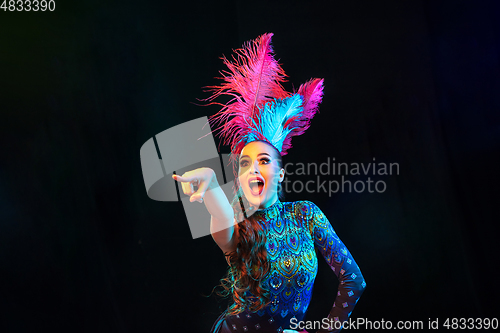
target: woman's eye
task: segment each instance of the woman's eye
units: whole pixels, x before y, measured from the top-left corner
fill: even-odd
[[[262,160],[261,158],[261,163],[266,164],[270,163],[269,162],[269,159],[265,158],[263,158]]]
[[[243,167],[247,166],[248,162],[246,161],[241,161],[240,164],[241,167]]]

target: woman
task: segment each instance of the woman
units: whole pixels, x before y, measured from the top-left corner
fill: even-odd
[[[310,201],[280,202],[281,183],[285,175],[281,156],[291,147],[290,140],[291,136],[302,134],[309,125],[309,121],[316,111],[322,95],[322,80],[314,79],[299,88],[298,93],[291,95],[285,92],[279,84],[281,69],[271,56],[270,33],[256,39],[253,50],[249,44],[238,59],[246,59],[243,64],[227,64],[234,75],[224,77],[229,84],[218,87],[215,97],[224,92],[238,99],[234,103],[226,105],[215,117],[223,120],[222,135],[232,146],[232,160],[237,163],[235,169],[237,192],[232,205],[220,188],[213,170],[202,168],[187,172],[181,176],[173,175],[174,179],[181,182],[184,193],[190,196],[190,201],[204,202],[211,215],[211,225],[212,237],[225,254],[230,268],[227,278],[223,280],[223,286],[232,297],[233,303],[219,318],[212,329],[212,333],[247,332],[306,332],[312,329],[322,332],[338,332],[341,328],[341,323],[347,320],[366,285],[358,266],[347,249],[337,236],[328,220],[318,207]],[[318,265],[315,249],[320,252],[339,279],[338,293],[329,316],[322,321],[320,326],[303,321],[311,298]],[[250,86],[241,89],[241,82]],[[249,91],[255,92],[250,96],[245,96]]]

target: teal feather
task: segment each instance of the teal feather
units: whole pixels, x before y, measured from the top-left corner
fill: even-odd
[[[303,109],[301,106],[303,102],[302,98],[298,93],[291,96],[280,100],[276,99],[273,101],[266,103],[264,107],[258,115],[259,132],[263,134],[266,139],[280,151],[282,150],[283,143],[288,134],[294,129],[291,125],[295,119],[299,118]]]

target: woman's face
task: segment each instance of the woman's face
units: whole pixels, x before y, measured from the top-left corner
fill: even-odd
[[[282,181],[284,177],[284,169],[279,167],[275,149],[266,143],[258,141],[254,141],[247,144],[240,153],[239,164],[239,172],[238,179],[243,192],[249,203],[257,209],[263,209],[268,207],[274,203],[278,198],[277,187],[278,189],[278,183]]]

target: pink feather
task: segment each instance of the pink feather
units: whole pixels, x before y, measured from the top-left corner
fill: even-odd
[[[248,141],[259,140],[270,142],[261,131],[261,125],[270,125],[259,123],[267,117],[260,117],[265,105],[276,100],[282,100],[292,95],[285,91],[281,83],[286,81],[284,71],[274,57],[271,41],[272,33],[266,33],[254,40],[245,43],[241,49],[236,49],[231,61],[222,56],[224,63],[229,69],[221,72],[223,82],[217,86],[208,86],[206,91],[213,92],[211,96],[203,100],[223,107],[220,111],[208,119],[211,125],[220,124],[213,129],[218,130],[223,144],[231,146],[231,159],[233,163],[233,169],[236,178],[238,165],[237,160],[241,151]],[[301,85],[296,93],[301,95],[302,102],[301,106],[302,110],[298,116],[292,116],[282,125],[284,129],[292,129],[283,142],[280,155],[286,155],[288,150],[291,146],[291,138],[304,133],[310,127],[310,121],[318,110],[323,94],[323,79],[312,79]],[[232,97],[226,104],[213,101],[222,94]]]
[[[224,64],[228,67],[228,71],[220,72],[224,81],[220,86],[211,86],[205,87],[214,94],[205,100],[222,106],[221,110],[210,118],[211,124],[216,123],[222,124],[215,130],[219,130],[224,144],[230,144],[232,153],[238,155],[245,144],[238,139],[243,137],[258,125],[258,114],[266,103],[275,99],[287,98],[290,94],[282,87],[281,82],[286,81],[284,71],[274,57],[271,42],[272,33],[266,33],[254,40],[245,43],[241,49],[235,50],[236,56],[232,56],[233,62],[222,56]],[[226,104],[211,102],[221,95],[228,95],[233,98]],[[266,140],[264,136],[259,139]]]
[[[291,119],[290,124],[284,124],[293,128],[294,128],[285,139],[283,145],[281,155],[286,155],[288,149],[292,148],[291,141],[291,137],[301,135],[310,127],[310,121],[319,110],[319,104],[321,103],[323,94],[323,85],[324,79],[314,78],[303,84],[298,89],[297,93],[301,95],[303,100],[302,106],[303,110],[299,118],[297,119]]]

